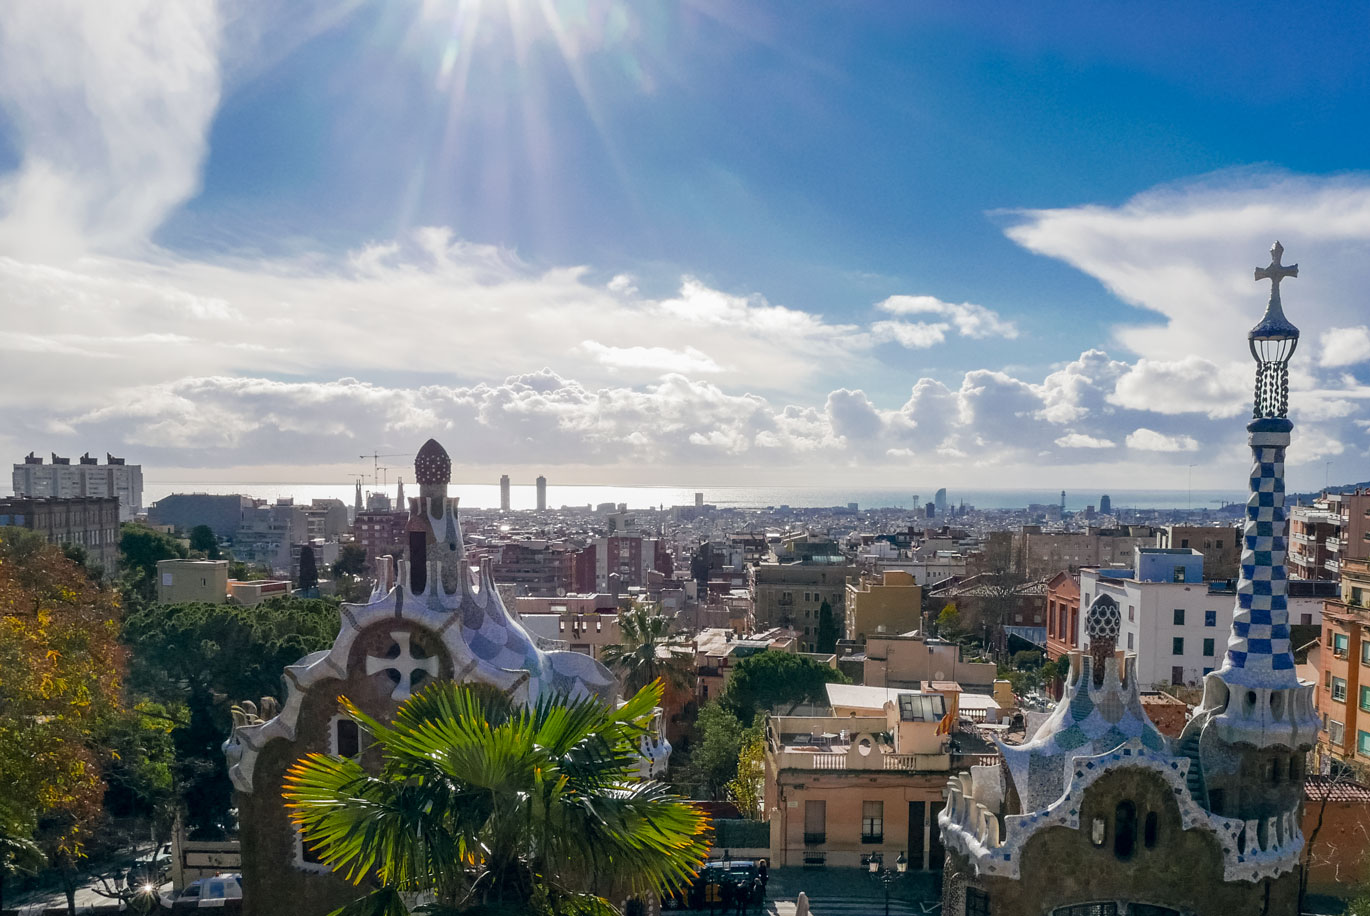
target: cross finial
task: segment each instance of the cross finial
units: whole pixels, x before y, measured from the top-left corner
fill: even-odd
[[[1266,268],[1255,268],[1255,281],[1270,279],[1272,282],[1271,297],[1273,301],[1279,302],[1279,282],[1286,277],[1298,277],[1298,264],[1287,266],[1280,264],[1284,249],[1280,242],[1276,241],[1270,250],[1271,256],[1271,263]]]

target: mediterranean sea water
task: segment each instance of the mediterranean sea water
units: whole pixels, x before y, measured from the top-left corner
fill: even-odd
[[[843,506],[856,502],[860,508],[913,508],[916,494],[919,506],[932,500],[937,487],[879,488],[845,487],[731,487],[559,485],[549,482],[547,493],[549,507],[586,507],[604,503],[627,504],[631,510],[694,504],[696,491],[702,493],[705,503],[721,507],[754,508],[776,507],[813,508]],[[144,485],[144,506],[172,492],[235,493],[272,500],[286,496],[306,504],[316,498],[336,498],[351,506],[355,495],[352,484],[322,484],[213,482],[161,482],[147,479]],[[1247,494],[1239,490],[1114,490],[1108,491],[1114,509],[1213,509],[1225,502],[1244,502]],[[947,489],[950,505],[968,504],[980,508],[1022,508],[1032,504],[1059,504],[1060,490],[1018,489]],[[448,494],[460,498],[462,507],[497,508],[500,504],[498,483],[453,483]],[[536,491],[532,483],[511,486],[511,509],[533,509],[536,504]],[[1098,507],[1102,491],[1066,491],[1066,509],[1081,510],[1090,505]],[[407,495],[417,495],[416,485],[406,484]],[[396,488],[393,482],[383,488],[394,498]],[[364,484],[364,491],[378,489]]]

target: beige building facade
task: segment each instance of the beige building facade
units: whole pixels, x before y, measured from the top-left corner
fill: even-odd
[[[227,603],[228,597],[228,560],[168,559],[157,562],[157,593],[159,603],[182,603],[199,602],[217,604]]]
[[[891,866],[902,853],[913,871],[940,869],[944,856],[936,819],[942,808],[946,778],[952,767],[950,737],[939,727],[949,708],[945,695],[909,691],[887,701],[881,714],[860,716],[772,717],[767,722],[765,803],[771,826],[771,862],[773,866],[860,867],[867,856],[878,854]]]
[[[968,662],[961,659],[960,647],[956,644],[912,634],[871,636],[867,639],[864,666],[863,684],[879,687],[918,688],[922,683],[932,681],[955,681],[969,688],[990,690],[996,678],[998,669],[992,662]]]
[[[919,628],[921,620],[922,589],[911,572],[899,570],[887,570],[878,576],[863,575],[859,579],[847,582],[845,590],[846,639],[863,642],[871,635],[900,633]]]

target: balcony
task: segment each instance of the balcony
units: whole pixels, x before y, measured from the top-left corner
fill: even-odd
[[[1329,552],[1336,553],[1340,552],[1343,543],[1339,537],[1328,537],[1325,541],[1326,548]]]

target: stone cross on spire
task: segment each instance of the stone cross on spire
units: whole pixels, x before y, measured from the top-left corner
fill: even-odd
[[[1280,301],[1279,283],[1286,277],[1298,277],[1298,264],[1287,266],[1280,264],[1284,250],[1280,242],[1276,241],[1270,250],[1271,256],[1271,263],[1266,268],[1255,268],[1255,281],[1272,280],[1271,297],[1271,302],[1277,305]]]

